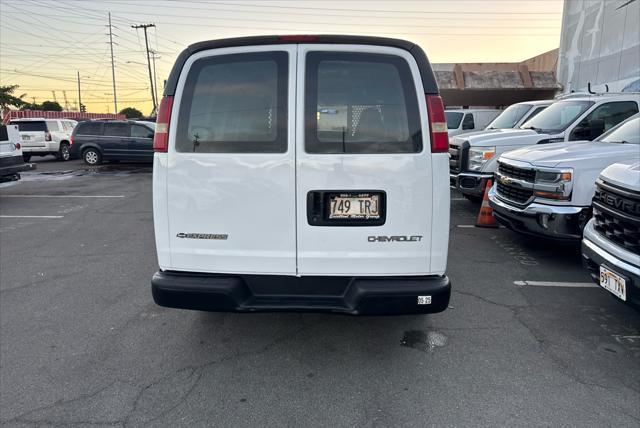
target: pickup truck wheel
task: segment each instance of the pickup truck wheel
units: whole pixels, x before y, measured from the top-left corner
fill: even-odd
[[[24,162],[29,162],[31,158],[31,155],[29,154],[23,153],[23,158]]]
[[[60,143],[60,145],[58,153],[56,153],[56,158],[63,161],[68,161],[70,158],[70,147],[68,143],[62,142],[64,143]]]
[[[97,165],[101,163],[102,161],[102,157],[100,153],[97,149],[93,148],[89,148],[84,151],[82,156],[85,163],[89,165]]]

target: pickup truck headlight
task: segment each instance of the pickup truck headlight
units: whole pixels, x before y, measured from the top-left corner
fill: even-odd
[[[565,169],[561,170],[536,170],[536,181],[545,182],[545,183],[549,182],[553,183],[560,182],[570,182],[572,179],[572,169]]]
[[[490,159],[495,156],[496,148],[494,145],[493,147],[489,147],[471,148],[469,151],[469,158],[468,169],[471,171],[480,171],[485,163]]]
[[[536,173],[536,182],[534,186],[534,195],[541,198],[559,200],[569,200],[571,196],[572,186],[573,171],[570,167],[566,169],[552,170],[553,169],[537,170]]]

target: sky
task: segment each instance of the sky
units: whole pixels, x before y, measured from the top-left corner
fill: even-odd
[[[26,94],[24,100],[40,103],[55,98],[62,106],[77,110],[78,100],[77,72],[80,76],[82,102],[90,112],[114,112],[114,107],[108,16],[111,12],[117,103],[117,110],[133,106],[148,115],[152,109],[150,83],[143,30],[131,28],[134,24],[155,24],[147,30],[149,49],[157,53],[155,62],[158,93],[162,95],[162,84],[178,54],[191,43],[204,40],[263,34],[355,34],[394,37],[413,41],[424,49],[432,63],[467,62],[517,62],[559,47],[563,0],[361,0],[326,1],[304,0],[88,0],[0,0],[0,85],[20,85],[16,95]]]

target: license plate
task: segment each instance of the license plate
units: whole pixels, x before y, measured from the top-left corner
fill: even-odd
[[[600,280],[599,282],[601,286],[612,293],[616,296],[626,302],[626,280],[622,277],[616,273],[610,270],[603,266],[600,266]]]
[[[331,195],[329,207],[329,219],[348,219],[359,220],[380,219],[381,215],[380,210],[380,195],[367,193],[357,194],[341,194]]]
[[[23,135],[21,136],[22,140],[29,140],[31,139],[30,136],[26,135]]]

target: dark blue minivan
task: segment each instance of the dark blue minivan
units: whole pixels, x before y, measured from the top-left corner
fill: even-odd
[[[103,161],[118,160],[141,162],[153,162],[153,137],[156,123],[143,121],[92,120],[79,123],[74,129],[71,139],[71,158],[81,158],[89,165],[97,165]]]

